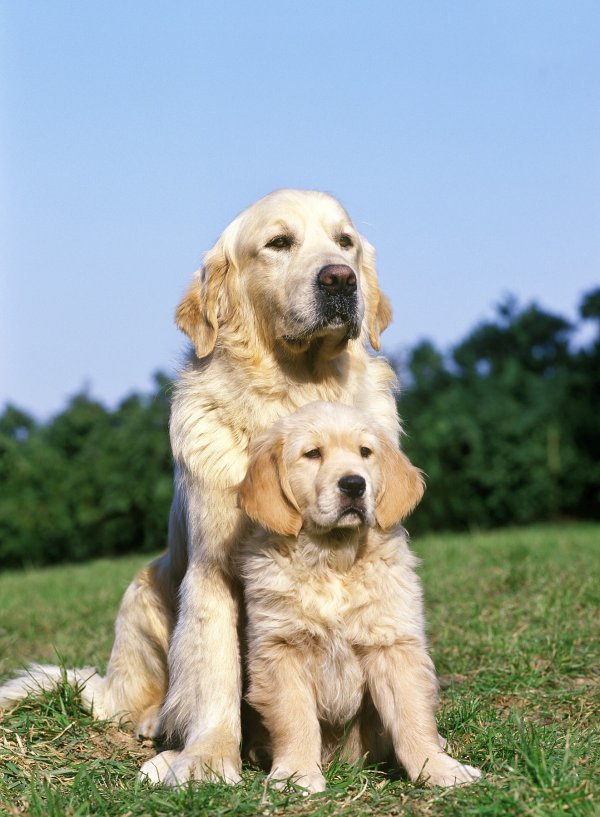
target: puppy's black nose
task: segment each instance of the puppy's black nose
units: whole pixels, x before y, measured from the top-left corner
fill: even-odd
[[[340,492],[353,499],[355,499],[363,496],[366,488],[366,481],[361,475],[349,475],[339,478],[338,485]]]
[[[348,265],[336,264],[330,264],[322,268],[318,273],[317,280],[319,288],[326,293],[332,295],[344,295],[349,296],[355,294],[357,287],[357,280],[355,272]]]

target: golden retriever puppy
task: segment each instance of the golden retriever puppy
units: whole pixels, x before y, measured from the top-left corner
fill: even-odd
[[[240,591],[232,555],[247,533],[247,517],[236,505],[235,489],[246,473],[250,443],[277,419],[314,400],[332,400],[370,408],[393,446],[398,446],[399,427],[394,396],[395,375],[386,361],[367,352],[367,344],[378,350],[380,333],[391,320],[390,306],[378,287],[373,248],[357,231],[345,209],[330,195],[313,191],[281,190],[264,197],[235,218],[206,256],[176,314],[177,324],[194,345],[174,389],[170,429],[175,468],[175,492],[170,516],[167,553],[139,573],[126,592],[116,622],[116,637],[105,677],[71,670],[70,681],[83,685],[82,701],[101,717],[126,719],[138,733],[164,733],[179,751],[159,755],[143,767],[143,775],[168,784],[218,775],[231,782],[240,780],[241,674],[238,626]],[[55,668],[36,667],[0,689],[0,706],[10,705],[32,689],[53,685],[61,675]]]
[[[272,741],[272,779],[284,783],[291,778],[312,793],[326,788],[321,766],[338,746],[346,729],[346,756],[352,760],[368,752],[371,760],[380,761],[394,754],[412,779],[443,786],[470,783],[481,775],[478,770],[454,760],[442,750],[434,715],[438,685],[425,640],[421,588],[405,531],[398,522],[418,503],[424,489],[420,473],[391,442],[385,430],[363,412],[338,404],[315,402],[282,419],[252,444],[249,469],[239,491],[240,507],[258,524],[243,542],[238,559],[245,590],[248,620],[249,701],[260,713]]]

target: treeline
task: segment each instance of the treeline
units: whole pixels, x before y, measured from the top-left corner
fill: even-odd
[[[15,566],[80,560],[123,553],[134,550],[147,551],[162,549],[165,545],[168,514],[172,490],[172,463],[168,435],[170,381],[163,375],[155,375],[155,391],[149,396],[131,395],[111,412],[84,393],[73,398],[64,411],[47,424],[38,424],[25,412],[9,406],[0,418],[0,565]]]
[[[411,532],[498,526],[548,520],[600,518],[600,288],[589,293],[581,303],[579,323],[573,324],[534,305],[522,309],[510,298],[500,305],[494,320],[480,325],[446,355],[427,342],[419,343],[398,366],[403,386],[399,407],[407,433],[402,444],[412,460],[426,472],[428,488],[424,500],[408,523]],[[0,566],[50,563],[164,548],[171,492],[172,464],[167,431],[171,382],[159,373],[152,395],[131,395],[111,412],[84,392],[73,398],[63,412],[43,425],[23,411],[9,405],[0,417]],[[585,323],[595,332],[585,343],[575,343]]]
[[[521,309],[511,297],[498,307],[495,321],[480,324],[446,356],[427,341],[413,349],[400,373],[404,388],[399,403],[407,434],[402,447],[427,474],[427,489],[423,501],[407,524],[412,532],[450,529],[485,528],[550,520],[599,519],[600,511],[600,287],[583,297],[576,325],[535,305]]]

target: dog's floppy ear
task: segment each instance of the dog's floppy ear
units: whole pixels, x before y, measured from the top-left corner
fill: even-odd
[[[361,243],[363,248],[361,270],[364,285],[366,307],[365,318],[365,323],[369,341],[374,350],[378,351],[380,347],[380,335],[390,323],[392,318],[392,310],[388,299],[379,288],[376,267],[376,261],[375,248],[361,235]]]
[[[238,490],[238,506],[252,519],[277,534],[297,536],[302,526],[302,515],[291,491],[282,459],[282,441],[269,438],[259,442],[252,454],[246,475]]]
[[[425,486],[422,472],[411,463],[408,458],[389,441],[383,434],[378,434],[380,443],[380,465],[383,477],[382,484],[377,500],[375,515],[380,528],[385,529],[392,528],[411,512],[421,499]]]
[[[213,350],[216,342],[218,330],[218,299],[229,267],[229,263],[222,238],[206,255],[202,268],[195,273],[194,280],[176,311],[176,324],[193,342],[198,358],[207,357]]]

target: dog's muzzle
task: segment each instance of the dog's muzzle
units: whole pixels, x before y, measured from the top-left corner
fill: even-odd
[[[347,265],[332,264],[324,267],[318,273],[317,280],[319,288],[329,296],[338,295],[349,297],[356,294],[357,284],[356,273]]]
[[[359,334],[358,298],[358,285],[356,273],[351,267],[341,264],[331,264],[323,267],[319,272],[316,279],[317,291],[317,304],[323,326],[332,325],[348,325],[350,337],[355,337]]]

